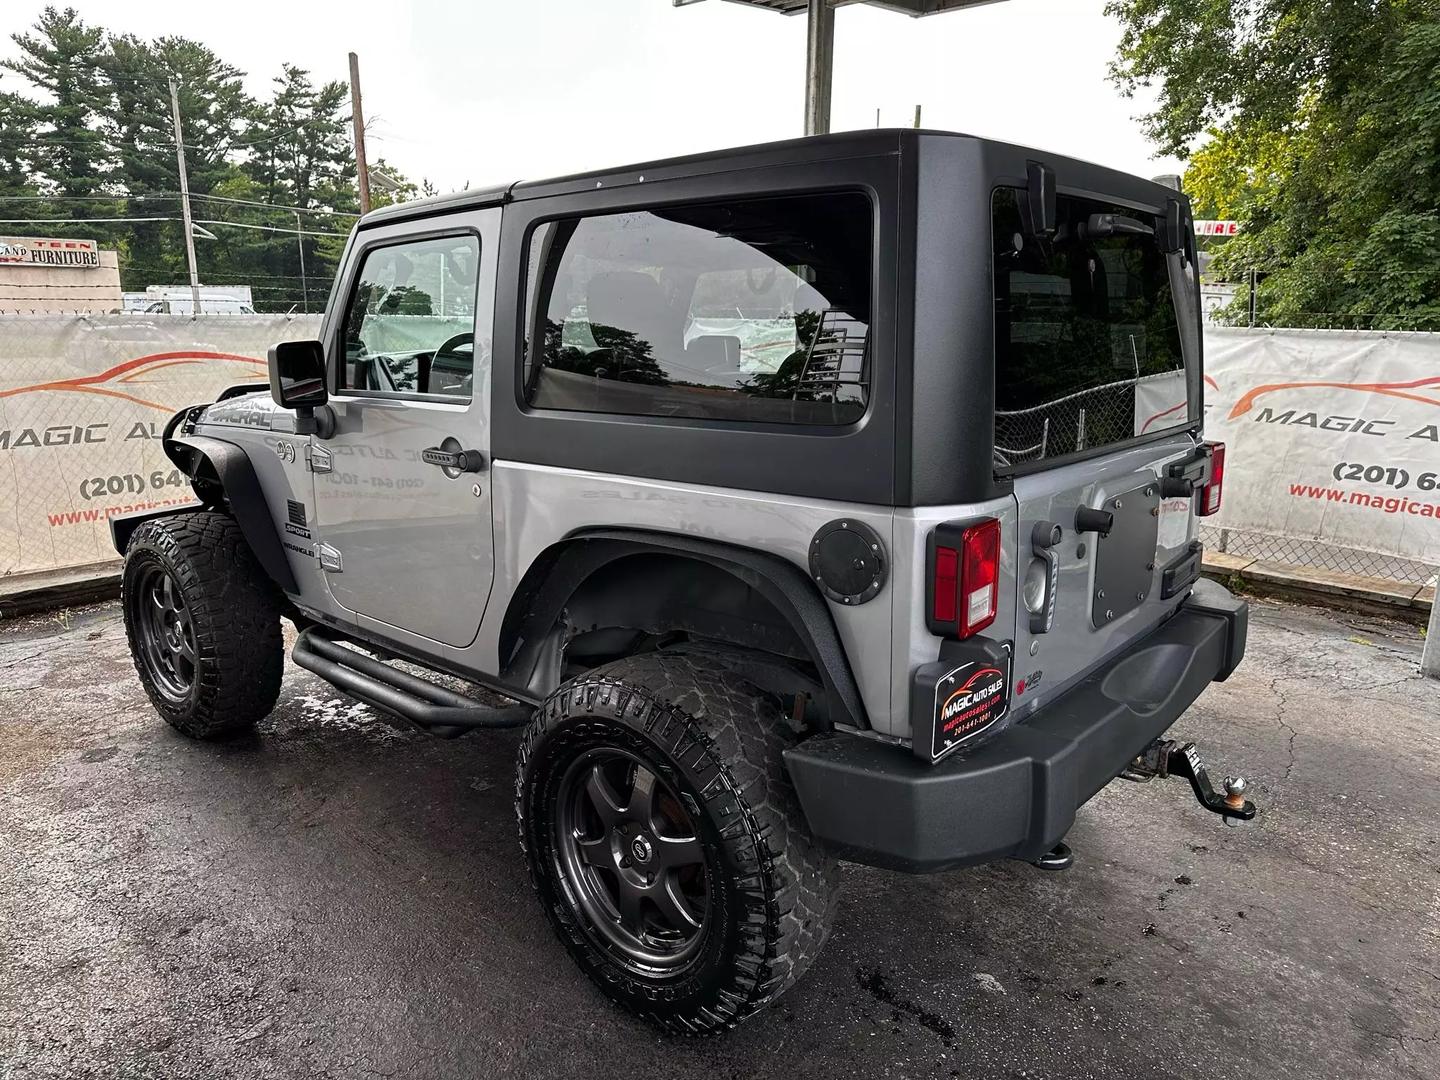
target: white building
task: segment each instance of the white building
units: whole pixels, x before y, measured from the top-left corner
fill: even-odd
[[[117,251],[100,250],[95,240],[28,237],[0,237],[0,312],[75,312],[98,313],[118,311],[122,305]]]

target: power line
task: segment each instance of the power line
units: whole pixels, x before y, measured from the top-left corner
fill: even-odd
[[[289,212],[295,212],[359,218],[361,215],[357,213],[317,208],[298,207],[236,198],[210,195],[203,195],[192,193],[190,198],[252,206],[272,208]]]
[[[103,223],[164,222],[181,220],[173,217],[104,217],[100,218],[73,219],[69,218],[28,218],[0,219],[0,224],[84,225],[88,224]]]
[[[298,275],[288,275],[270,274],[257,272],[253,273],[232,270],[220,272],[211,272],[207,276],[218,277],[243,278],[247,280],[286,281],[299,281],[303,279]],[[184,272],[182,268],[172,266],[126,263],[119,264],[119,270],[161,274],[176,274]]]
[[[301,122],[292,128],[257,139],[240,142],[229,141],[230,134],[248,136],[249,132],[232,132],[218,124],[211,127],[211,131],[219,134],[209,141],[223,143],[225,150],[245,150],[292,136],[316,126],[329,125],[338,127],[337,136],[344,136],[343,126],[352,122],[352,114],[337,116],[315,117]],[[85,138],[56,138],[53,133],[38,133],[32,141],[33,147],[42,149],[55,146],[103,146],[119,150],[149,150],[153,147],[139,145],[133,141],[118,141],[107,136],[104,132],[88,128],[69,129],[88,132]],[[147,125],[155,135],[156,149],[163,149],[170,140],[161,128]]]
[[[152,193],[108,195],[48,195],[0,196],[0,202],[64,201],[87,202],[102,202],[160,200],[175,200],[181,198],[177,193]],[[357,218],[362,216],[356,213],[320,208],[312,208],[196,193],[192,192],[189,198],[272,209],[287,213],[304,213]]]
[[[106,217],[77,219],[65,218],[24,218],[0,219],[0,224],[35,224],[76,226],[101,223],[181,222],[183,218],[154,216],[150,217]],[[291,235],[347,237],[349,233],[314,229],[293,229],[225,221],[216,219],[193,219],[199,224],[281,233]]]
[[[271,226],[233,222],[214,219],[194,219],[198,224],[224,226],[245,229],[281,233],[292,235],[347,237],[350,233],[311,229],[294,229]]]
[[[300,132],[309,127],[319,124],[333,124],[342,126],[342,130],[336,134],[343,134],[343,124],[351,122],[353,116],[347,116],[343,118],[315,118],[301,123],[293,129],[250,142],[229,144],[229,149],[247,149],[282,139]]]

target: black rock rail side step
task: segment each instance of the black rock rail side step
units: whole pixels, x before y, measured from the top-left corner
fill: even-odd
[[[527,723],[533,711],[531,705],[486,706],[429,681],[407,673],[340,643],[315,626],[301,632],[291,653],[293,661],[358,700],[409,721],[436,737],[452,739],[473,730],[517,727]]]

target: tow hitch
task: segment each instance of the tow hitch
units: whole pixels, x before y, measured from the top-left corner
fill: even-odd
[[[1225,777],[1224,793],[1218,792],[1212,783],[1206,766],[1193,743],[1180,744],[1173,740],[1155,740],[1120,775],[1125,779],[1140,782],[1171,776],[1181,776],[1189,780],[1198,802],[1206,809],[1223,817],[1229,826],[1253,819],[1256,813],[1255,804],[1244,797],[1246,782],[1243,777]]]

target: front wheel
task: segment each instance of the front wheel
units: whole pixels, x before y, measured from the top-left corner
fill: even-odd
[[[559,936],[586,974],[613,1000],[670,1031],[699,1033],[731,1027],[784,993],[811,964],[828,934],[838,895],[837,865],[810,834],[781,764],[787,729],[777,701],[710,659],[657,652],[597,668],[560,688],[537,714],[522,739],[515,792],[520,834],[536,889]]]
[[[157,711],[172,726],[193,738],[223,738],[249,729],[272,709],[278,696],[284,667],[278,594],[255,560],[234,520],[218,512],[201,511],[146,521],[137,528],[128,545],[122,577],[122,607],[129,644],[140,680]]]

